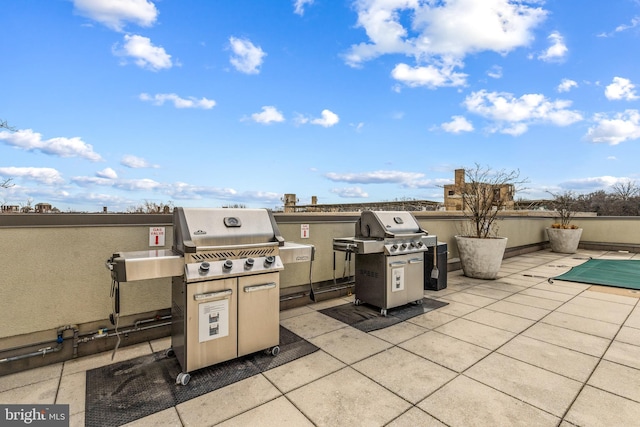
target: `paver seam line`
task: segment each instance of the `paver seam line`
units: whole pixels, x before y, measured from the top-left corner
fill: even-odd
[[[175,411],[182,426],[183,427],[185,426],[185,422],[182,418],[179,411],[178,410],[176,406],[173,406],[173,408]]]
[[[625,318],[625,319],[620,325],[617,332],[614,336],[610,341],[607,347],[599,358],[599,359],[587,378],[583,383],[581,388],[565,411],[562,417],[563,421],[574,404],[577,399],[580,395],[595,372],[600,365],[605,355],[609,349],[625,323],[631,315],[635,308],[639,306],[637,301],[636,303]],[[626,400],[634,401],[630,399]]]
[[[56,392],[54,398],[54,404],[57,403],[61,385],[64,369],[64,363],[63,361],[63,366],[61,367],[60,372],[58,379],[58,383],[56,388]],[[84,393],[86,394],[86,384],[85,387]],[[86,370],[85,372],[85,377],[86,375]]]
[[[407,410],[403,412],[396,417],[389,421],[385,426],[387,426],[393,422],[397,420],[404,415],[414,408],[420,411],[425,413],[438,421],[444,425],[448,427],[452,427],[451,425],[447,423],[430,413],[417,406],[417,404],[412,404],[412,406],[408,408],[407,409]]]
[[[315,380],[308,383],[295,388],[286,393],[285,393],[273,382],[267,377],[263,375],[268,382],[273,386],[280,392],[281,396],[277,397],[273,399],[274,400],[280,397],[283,397],[295,408],[312,424],[317,427],[317,424],[312,421],[307,414],[292,401],[287,395],[289,393],[302,387],[324,378],[349,366],[350,365],[346,365],[338,370],[325,375]],[[273,400],[269,400],[271,401],[263,403],[264,404],[271,402]],[[334,356],[328,355],[332,357]]]
[[[442,367],[454,373],[455,375],[452,379],[448,380],[439,387],[414,404],[414,403],[401,396],[395,392],[359,370],[351,365],[349,365],[352,369],[401,399],[410,404],[410,407],[404,412],[388,422],[387,425],[413,408],[415,408],[424,412],[446,425],[449,426],[449,425],[432,414],[418,407],[418,404],[423,401],[458,377],[461,374],[426,358],[396,345],[392,346],[408,352],[409,353]],[[382,350],[387,352],[388,349]],[[379,354],[383,351],[376,353]],[[368,357],[376,356],[374,355]]]
[[[468,379],[479,383],[500,393],[518,401],[528,406],[536,409],[552,416],[556,418],[560,419],[558,426],[562,420],[559,416],[552,413],[545,409],[539,407],[518,397],[514,396],[492,386],[473,378],[466,375],[462,372],[459,376],[463,376]]]

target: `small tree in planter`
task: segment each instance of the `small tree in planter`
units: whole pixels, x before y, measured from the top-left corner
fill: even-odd
[[[495,279],[500,268],[507,242],[506,238],[497,236],[497,222],[500,212],[508,208],[513,209],[516,186],[523,184],[526,180],[521,179],[519,170],[494,170],[489,167],[483,167],[476,163],[474,168],[464,170],[464,179],[456,185],[462,201],[462,211],[467,220],[463,234],[455,237],[464,274],[469,277],[485,279]]]
[[[572,191],[565,191],[561,193],[547,192],[554,197],[551,204],[556,216],[560,221],[555,223],[550,227],[558,229],[577,229],[578,227],[570,223],[574,216],[577,203],[577,199],[575,195]]]
[[[462,203],[464,216],[468,219],[468,228],[465,232],[465,236],[483,239],[497,237],[497,221],[500,212],[506,209],[513,209],[516,186],[523,184],[527,181],[521,179],[519,170],[508,171],[504,170],[495,171],[489,167],[483,167],[476,163],[474,169],[465,169],[465,179],[464,186],[461,190]]]
[[[547,233],[552,251],[560,253],[576,253],[582,232],[582,229],[570,223],[574,217],[577,204],[577,199],[574,193],[570,191],[565,191],[561,193],[555,193],[549,192],[553,197],[551,205],[559,222],[557,221],[547,228]]]

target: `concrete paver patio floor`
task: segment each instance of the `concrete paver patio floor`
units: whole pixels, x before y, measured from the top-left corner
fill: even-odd
[[[325,301],[281,312],[281,324],[320,348],[315,353],[131,423],[131,426],[427,426],[640,426],[640,292],[558,281],[550,284],[546,279],[560,274],[590,258],[639,258],[636,254],[582,250],[569,256],[545,250],[505,259],[498,280],[487,281],[465,278],[460,271],[449,273],[447,289],[425,292],[425,297],[447,301],[449,305],[382,330],[365,333],[326,316],[317,310],[353,301],[353,297]],[[6,404],[70,404],[71,426],[84,426],[86,370],[162,350],[170,346],[169,338],[120,349],[114,362],[110,352],[0,377],[0,402]]]

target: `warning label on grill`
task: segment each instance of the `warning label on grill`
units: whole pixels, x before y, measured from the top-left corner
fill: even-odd
[[[393,269],[392,268],[391,291],[394,292],[400,291],[404,290],[404,268],[397,268]]]
[[[199,305],[199,342],[203,342],[224,337],[229,335],[229,300],[224,300],[201,303]]]

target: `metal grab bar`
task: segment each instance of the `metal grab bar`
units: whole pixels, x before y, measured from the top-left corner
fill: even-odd
[[[264,290],[272,289],[276,287],[276,283],[275,282],[272,282],[264,284],[249,286],[244,287],[244,292],[249,293],[247,292],[252,292]]]
[[[215,299],[226,298],[230,296],[234,292],[230,289],[229,289],[221,291],[213,292],[199,294],[195,294],[194,296],[194,300],[199,301],[201,301],[209,299]]]

